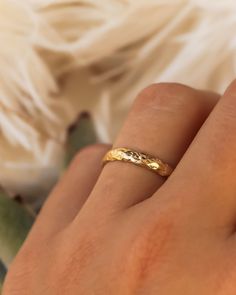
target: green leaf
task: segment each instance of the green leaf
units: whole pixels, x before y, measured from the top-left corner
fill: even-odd
[[[97,138],[94,126],[90,116],[86,113],[85,113],[80,116],[78,120],[68,131],[67,147],[66,152],[66,166],[69,164],[72,159],[80,149],[88,145],[93,144],[97,142]]]
[[[0,258],[5,265],[8,266],[15,256],[21,246],[27,235],[33,223],[34,219],[27,210],[14,201],[9,198],[2,192],[0,192]]]

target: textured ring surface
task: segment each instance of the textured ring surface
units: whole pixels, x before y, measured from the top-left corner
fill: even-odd
[[[159,175],[167,177],[168,176],[173,172],[173,168],[159,159],[159,158],[153,156],[142,152],[135,151],[131,149],[127,148],[114,148],[107,152],[103,159],[103,163],[104,165],[109,162],[118,161],[120,161],[132,163],[138,166],[140,166],[152,171]]]

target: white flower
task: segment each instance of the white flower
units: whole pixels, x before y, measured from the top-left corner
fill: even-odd
[[[186,83],[193,86],[221,92],[235,75],[235,50],[236,4],[234,0],[103,0],[0,0],[0,128],[1,132],[0,143],[0,181],[13,190],[25,191],[25,187],[31,187],[39,186],[46,180],[41,176],[50,171],[49,180],[57,177],[63,154],[63,146],[68,125],[73,121],[79,112],[85,110],[91,112],[101,141],[113,140],[137,92],[150,83],[162,81],[172,81]]]

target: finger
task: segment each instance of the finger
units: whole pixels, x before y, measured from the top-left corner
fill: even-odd
[[[194,137],[196,133],[214,106],[218,98],[217,94],[195,90],[189,87],[178,84],[161,83],[146,88],[138,97],[113,147],[126,147],[145,152],[155,156],[170,164],[174,167],[178,162]],[[112,206],[118,208],[123,208],[131,206],[149,197],[160,187],[164,180],[163,178],[145,169],[128,163],[120,162],[113,162],[107,164],[104,168],[93,192],[90,201],[97,198],[97,202],[101,202],[101,195],[106,201],[106,206]]]
[[[175,172],[170,179],[168,185],[180,193],[177,193],[187,200],[189,209],[192,208],[197,215],[202,217],[195,219],[205,223],[211,221],[212,223],[220,225],[231,224],[235,222],[236,210],[236,184],[235,180],[236,162],[236,80],[229,87],[214,109],[178,166]]]
[[[40,213],[36,223],[33,229],[39,236],[39,231],[43,235],[50,235],[63,229],[73,220],[87,199],[97,180],[102,168],[101,163],[103,157],[110,147],[109,145],[95,145],[89,146],[81,150],[75,158],[63,177],[55,187]]]

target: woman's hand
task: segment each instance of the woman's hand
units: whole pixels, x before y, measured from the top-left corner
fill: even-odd
[[[163,178],[143,168],[127,163],[118,162],[110,163],[101,170],[101,159],[110,147],[102,145],[88,147],[80,152],[67,172],[51,194],[28,238],[11,267],[5,283],[3,295],[119,295],[143,294],[148,295],[236,295],[236,183],[235,179],[236,161],[236,82],[233,82],[219,101],[216,94],[195,90],[182,85],[162,83],[148,87],[138,97],[113,147],[127,147],[154,155],[177,168],[165,182]]]

